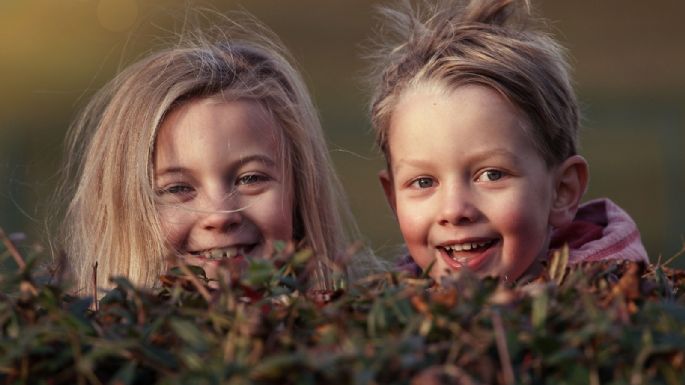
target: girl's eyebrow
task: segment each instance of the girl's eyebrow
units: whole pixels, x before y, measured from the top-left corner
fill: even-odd
[[[160,171],[155,173],[155,177],[158,177],[163,176],[169,174],[186,174],[191,172],[188,168],[177,166],[172,166],[161,170]]]
[[[252,162],[259,162],[264,164],[269,167],[273,167],[277,164],[270,156],[263,154],[254,154],[239,158],[237,163],[237,167],[239,167]],[[159,177],[164,176],[170,174],[188,174],[192,173],[192,170],[186,167],[172,165],[161,170],[159,172],[155,173],[155,177]]]
[[[239,160],[239,164],[241,165],[246,164],[252,162],[260,162],[265,164],[268,166],[272,167],[276,165],[276,163],[272,158],[267,155],[263,154],[252,154],[254,155],[249,155],[245,157],[241,157]]]

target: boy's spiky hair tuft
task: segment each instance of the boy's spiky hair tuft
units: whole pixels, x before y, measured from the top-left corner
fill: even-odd
[[[532,16],[530,2],[522,0],[491,0],[420,2],[414,6],[409,0],[405,0],[392,7],[380,8],[384,21],[380,35],[383,42],[372,57],[375,67],[372,77],[375,91],[371,101],[371,117],[378,145],[389,161],[390,155],[388,146],[389,126],[394,109],[405,91],[419,84],[437,84],[449,90],[467,84],[483,85],[494,89],[518,108],[531,122],[527,133],[548,165],[556,165],[576,153],[579,116],[577,102],[571,83],[564,49],[537,25],[542,23]]]

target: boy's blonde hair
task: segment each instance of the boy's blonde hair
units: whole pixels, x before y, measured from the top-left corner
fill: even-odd
[[[390,154],[388,147],[389,125],[393,112],[404,91],[423,83],[437,84],[452,89],[468,83],[491,87],[516,106],[531,122],[528,134],[548,166],[557,165],[569,157],[576,154],[579,117],[577,102],[570,81],[563,48],[545,33],[533,28],[528,1],[519,0],[474,0],[468,3],[460,1],[443,1],[433,6],[424,5],[424,9],[416,9],[406,0],[397,9],[385,8],[381,10],[386,19],[389,30],[395,32],[398,39],[386,38],[374,60],[377,69],[375,73],[375,93],[371,102],[371,115],[378,145],[389,162]]]
[[[100,287],[112,275],[124,275],[137,284],[153,286],[165,268],[164,256],[168,254],[155,204],[153,154],[156,136],[162,120],[172,109],[191,99],[219,95],[230,100],[240,99],[257,101],[271,114],[282,130],[282,148],[287,175],[294,181],[294,238],[314,250],[318,264],[308,282],[314,288],[331,288],[332,270],[343,256],[347,244],[346,231],[354,229],[339,183],[332,168],[319,120],[303,80],[290,63],[287,53],[270,32],[256,23],[251,31],[235,24],[229,27],[232,36],[226,38],[225,29],[216,28],[219,33],[185,33],[180,43],[173,47],[150,55],[124,70],[94,97],[71,128],[68,144],[65,185],[70,196],[61,238],[65,244],[69,267],[79,290],[92,288],[92,270],[96,261]]]

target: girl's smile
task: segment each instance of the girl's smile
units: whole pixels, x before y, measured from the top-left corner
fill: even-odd
[[[245,245],[236,245],[220,247],[211,248],[203,250],[193,251],[189,251],[189,254],[196,257],[203,258],[210,260],[218,260],[232,258],[243,255],[251,255],[252,250],[256,247],[256,242],[255,244]]]
[[[268,257],[273,252],[274,241],[290,241],[293,235],[293,197],[290,176],[285,167],[280,149],[281,131],[269,113],[256,102],[241,100],[229,101],[216,97],[188,101],[170,112],[160,127],[155,148],[155,186],[157,193],[157,205],[168,245],[190,263],[210,267],[220,260],[246,256]]]

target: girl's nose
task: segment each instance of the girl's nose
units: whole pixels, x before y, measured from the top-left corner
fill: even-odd
[[[439,216],[438,220],[441,225],[462,225],[476,222],[481,214],[476,205],[470,192],[465,188],[456,186],[452,186],[443,191],[443,197],[439,211]]]
[[[203,210],[203,217],[201,220],[201,226],[204,230],[224,232],[229,231],[231,228],[238,227],[241,223],[243,219],[242,210],[234,200],[230,197],[225,197],[221,199],[217,199],[214,204],[210,204],[206,210]]]

